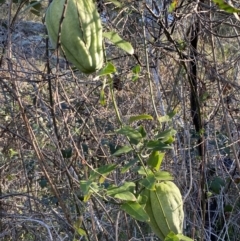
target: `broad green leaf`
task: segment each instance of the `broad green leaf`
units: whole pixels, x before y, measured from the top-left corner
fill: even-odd
[[[128,201],[136,201],[136,198],[134,194],[129,191],[124,191],[126,192],[121,192],[114,195],[114,198],[117,198],[121,200]]]
[[[159,134],[154,137],[157,139],[159,139],[164,142],[168,140],[169,138],[174,136],[176,133],[177,132],[173,129],[170,129],[163,131],[159,133]]]
[[[140,204],[136,202],[127,202],[122,205],[121,204],[121,209],[124,211],[132,217],[137,220],[144,222],[149,222],[149,217],[148,215]]]
[[[225,0],[213,0],[213,1],[220,9],[226,11],[224,12],[233,13],[239,13],[240,11],[240,9],[238,9],[231,5]]]
[[[136,145],[140,142],[142,138],[142,134],[137,130],[136,130],[129,126],[125,126],[120,129],[116,131],[119,135],[120,134],[124,135],[130,139],[130,143],[131,142]]]
[[[81,191],[85,194],[89,192],[90,187],[92,183],[92,181],[88,180],[89,181],[83,180],[81,180],[80,183],[80,187]]]
[[[146,188],[150,190],[155,190],[155,187],[156,179],[154,175],[155,174],[149,174],[146,176],[147,177],[142,179],[138,182],[140,183]]]
[[[134,122],[134,121],[145,120],[153,120],[153,117],[150,115],[146,114],[142,114],[143,115],[134,116],[132,116],[129,118],[129,122],[130,124]]]
[[[148,197],[145,191],[147,189],[143,189],[145,190],[143,191],[138,195],[137,200],[139,204],[145,206],[146,202],[147,204]]]
[[[147,161],[148,166],[153,169],[157,171],[159,170],[164,156],[166,154],[158,151],[152,151],[152,152],[149,157]]]
[[[122,39],[116,32],[111,31],[109,32],[105,32],[104,31],[103,36],[109,40],[114,44],[128,53],[132,55],[134,52],[134,50],[131,44],[128,42]]]
[[[98,76],[102,76],[111,74],[116,72],[116,68],[115,67],[111,62],[107,62],[107,65],[103,68],[101,69],[98,75]]]
[[[159,171],[155,173],[154,172],[155,178],[159,181],[169,181],[173,180],[173,176],[168,172],[164,171]]]
[[[132,151],[132,147],[128,146],[124,146],[120,148],[114,153],[113,152],[113,156],[117,156],[128,153],[128,152]]]
[[[125,182],[123,185],[118,187],[119,186],[113,186],[107,189],[107,195],[113,196],[119,193],[129,191],[133,191],[135,187],[135,183],[131,182]]]
[[[91,171],[89,179],[92,180],[93,180],[99,177],[100,176],[104,177],[100,180],[99,180],[101,184],[104,180],[105,180],[106,176],[114,170],[117,166],[117,164],[109,164],[107,165],[103,165],[98,168],[94,169]]]
[[[155,151],[159,150],[157,151],[164,151],[168,149],[172,149],[172,147],[171,146],[167,144],[162,142],[163,141],[157,140],[151,140],[147,142],[146,147],[151,150]]]
[[[134,158],[136,159],[131,160],[125,165],[121,168],[121,173],[123,174],[127,172],[131,167],[135,165],[136,161],[137,163],[139,159],[138,158]]]
[[[143,168],[142,166],[140,167],[139,167],[137,171],[139,175],[146,175],[144,176],[149,175],[153,174],[153,171],[152,170],[148,168]]]

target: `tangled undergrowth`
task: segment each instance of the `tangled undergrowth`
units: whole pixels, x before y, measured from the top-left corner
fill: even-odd
[[[116,156],[113,155],[119,147],[126,145],[127,140],[116,132],[120,127],[112,97],[110,83],[103,89],[104,79],[96,75],[87,76],[82,74],[51,49],[46,30],[38,16],[34,21],[24,18],[25,6],[0,3],[3,19],[0,20],[0,52],[0,178],[1,182],[0,197],[0,240],[9,240],[108,240],[157,240],[147,225],[133,219],[121,210],[116,200],[106,199],[99,195],[94,195],[88,202],[84,202],[84,196],[79,184],[80,180],[87,180],[92,170],[108,164],[117,164],[117,169],[107,177],[107,183],[119,186],[126,181],[136,181],[139,177],[133,170],[138,167],[138,163],[133,161],[135,157],[133,152]],[[105,46],[108,59],[116,66],[117,72],[113,77],[113,90],[119,113],[124,124],[129,124],[129,117],[144,114],[154,115],[154,120],[142,120],[132,123],[133,129],[143,125],[150,140],[158,130],[164,131],[170,126],[177,131],[172,149],[167,151],[162,165],[163,169],[173,174],[175,182],[181,190],[184,200],[185,216],[184,233],[196,240],[226,240],[237,241],[240,234],[240,225],[239,174],[236,163],[239,156],[239,88],[239,48],[238,44],[239,24],[232,16],[216,11],[212,13],[212,24],[203,17],[201,10],[194,12],[195,5],[194,1],[178,8],[183,17],[178,19],[169,39],[165,27],[171,24],[165,18],[164,26],[154,20],[154,16],[148,9],[144,8],[145,29],[142,25],[142,13],[137,1],[131,4],[124,0],[124,8],[117,9],[114,4],[103,4],[101,15],[106,28],[112,28],[133,45],[135,52],[133,56],[127,55],[107,42]],[[194,115],[191,108],[191,86],[188,80],[190,68],[187,63],[191,61],[191,39],[185,30],[198,18],[202,31],[199,35],[196,64],[198,69],[197,95],[202,122],[202,129],[198,134],[192,119]],[[154,99],[159,116],[164,117],[175,110],[175,116],[162,122],[160,127],[155,114],[152,99]],[[211,45],[212,34],[216,35],[215,48],[217,58],[213,59]],[[203,136],[204,146],[204,155],[199,155],[199,136]],[[147,80],[150,74],[154,92],[151,94]],[[45,11],[47,4],[43,2],[41,14]],[[127,165],[131,167],[125,172],[120,171]],[[149,62],[146,61],[145,49],[147,51]],[[138,73],[136,66],[142,66]],[[149,3],[153,10],[157,11],[154,6]],[[186,62],[187,69],[182,65]],[[231,39],[223,37],[230,35]]]

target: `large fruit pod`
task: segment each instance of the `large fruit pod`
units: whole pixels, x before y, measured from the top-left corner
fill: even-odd
[[[183,203],[181,194],[178,188],[173,182],[169,181],[162,181],[164,182],[157,183],[155,191],[146,190],[144,195],[148,195],[148,200],[145,206],[145,210],[148,214],[150,219],[150,223],[149,224],[155,234],[163,241],[167,235],[172,231],[176,234],[181,234],[183,231],[183,224],[184,218]]]
[[[46,11],[45,21],[49,37],[54,48],[56,48],[58,44],[58,38],[63,53],[68,61],[75,65],[81,72],[89,74],[94,72],[102,67],[104,58],[103,55],[102,30],[101,20],[96,8],[95,3],[91,0],[53,0]],[[65,10],[65,14],[63,14],[64,8]]]

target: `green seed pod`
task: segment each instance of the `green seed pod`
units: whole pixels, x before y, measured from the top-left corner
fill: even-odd
[[[102,27],[100,18],[93,0],[67,0],[67,3],[64,18],[63,17],[63,13],[65,2],[65,0],[53,0],[46,12],[45,21],[49,37],[54,48],[57,48],[58,35],[60,36],[59,41],[61,49],[67,60],[82,72],[87,74],[92,73],[101,68],[103,64],[103,58]],[[60,35],[58,34],[60,29]]]
[[[164,181],[156,184],[156,191],[145,190],[146,195],[148,196],[148,200],[145,207],[145,210],[148,214],[150,218],[150,222],[149,224],[153,231],[160,239],[164,240],[167,235],[172,231],[176,234],[183,233],[183,227],[184,215],[182,197],[180,192],[177,186],[173,182],[169,181]]]

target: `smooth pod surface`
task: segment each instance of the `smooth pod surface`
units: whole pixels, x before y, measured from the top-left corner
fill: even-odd
[[[101,20],[93,0],[53,0],[46,12],[45,21],[49,37],[54,48],[56,48],[59,42],[62,51],[68,61],[70,62],[83,73],[92,73],[101,68],[103,64],[103,54],[102,29]],[[65,13],[63,19],[63,14],[64,6],[66,6]]]

